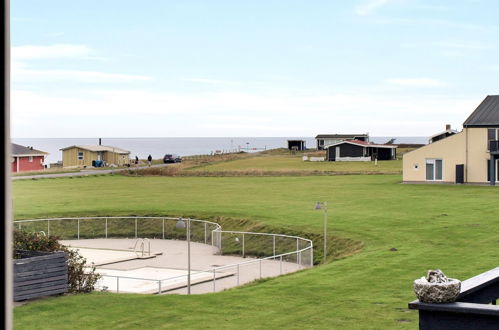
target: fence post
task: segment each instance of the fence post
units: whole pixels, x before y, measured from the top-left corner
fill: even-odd
[[[135,238],[137,238],[137,218],[135,218]]]
[[[77,222],[77,238],[79,241],[80,237],[80,220],[78,217]]]
[[[165,237],[165,220],[163,217],[162,222],[162,238],[164,241]]]
[[[282,276],[282,254],[280,257],[280,273]]]
[[[273,254],[275,257],[276,253],[276,237],[277,236],[273,235]]]
[[[119,293],[119,276],[117,276],[117,293]]]
[[[245,255],[245,235],[243,232],[242,237],[242,256],[244,259]]]
[[[105,236],[107,240],[108,237],[108,219],[106,216],[105,223]]]
[[[237,286],[239,286],[240,282],[240,277],[239,264],[237,264]]]
[[[204,241],[206,245],[207,243],[207,224],[205,221],[204,226]]]
[[[213,292],[216,292],[216,271],[217,270],[213,269]]]
[[[19,223],[19,230],[21,230],[21,223]]]
[[[211,237],[212,235],[211,240],[211,244],[213,248],[214,245],[214,233],[215,232],[211,231]]]
[[[50,220],[47,220],[47,236],[50,236]]]
[[[310,247],[310,267],[313,267],[313,247]]]
[[[300,269],[302,265],[301,266],[302,253],[300,250],[298,257],[298,260],[299,262],[298,263]]]

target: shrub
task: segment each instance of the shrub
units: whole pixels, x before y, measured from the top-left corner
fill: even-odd
[[[59,237],[53,236],[46,236],[39,233],[20,230],[15,229],[14,232],[13,243],[14,259],[19,257],[15,250],[41,251],[46,252],[63,251],[67,253],[68,276],[68,289],[70,293],[82,293],[91,292],[94,288],[94,286],[101,276],[95,272],[96,268],[92,266],[89,272],[85,267],[86,259],[79,255],[77,251],[69,249],[59,243]]]

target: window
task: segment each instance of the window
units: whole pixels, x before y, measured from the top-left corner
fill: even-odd
[[[78,152],[78,157],[77,155],[78,159],[79,160],[83,160],[84,159],[83,154],[85,153],[81,152]]]
[[[443,180],[443,163],[442,159],[427,159],[426,162],[426,180],[429,181],[438,181]]]
[[[487,150],[490,150],[491,142],[491,141],[495,141],[499,140],[499,129],[493,128],[489,128],[487,133]]]
[[[33,156],[29,156],[28,160],[29,162],[33,162]]]

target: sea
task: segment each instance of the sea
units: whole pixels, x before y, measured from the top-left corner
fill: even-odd
[[[115,146],[130,151],[130,158],[140,157],[138,159],[145,159],[150,155],[155,159],[160,159],[166,154],[175,154],[180,156],[207,155],[219,152],[225,153],[230,152],[244,151],[249,152],[256,152],[264,150],[287,147],[287,140],[304,140],[307,148],[316,148],[315,137],[163,137],[157,138],[139,137],[137,138],[101,138],[102,145]],[[25,146],[30,146],[36,149],[49,153],[45,160],[45,164],[56,163],[62,160],[62,151],[59,149],[75,145],[99,145],[99,138],[11,138],[12,142],[18,144]],[[370,137],[370,141],[376,143],[385,143],[391,139],[396,138],[394,143],[427,144],[428,137]]]

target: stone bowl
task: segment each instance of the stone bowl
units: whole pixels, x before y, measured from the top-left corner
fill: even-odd
[[[420,302],[429,303],[446,303],[455,302],[455,301],[460,293],[461,285],[461,281],[455,279],[449,278],[447,283],[434,283],[428,282],[424,277],[414,281],[414,290],[417,297]]]

